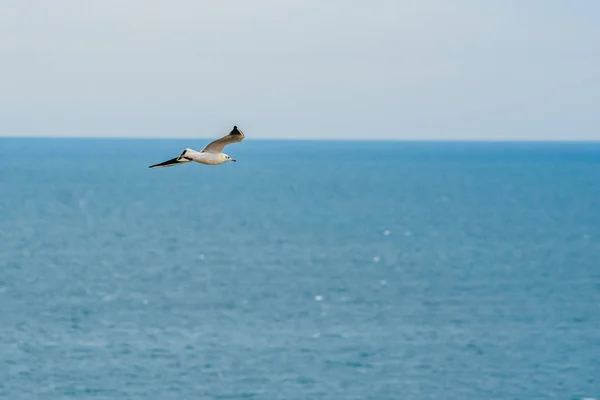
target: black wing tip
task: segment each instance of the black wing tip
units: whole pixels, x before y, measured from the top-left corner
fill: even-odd
[[[239,130],[237,126],[234,126],[231,132],[230,133],[230,134],[235,135],[242,135],[241,131]]]
[[[175,158],[174,158],[161,163],[156,164],[149,166],[149,168],[153,168],[160,167],[168,166],[180,163],[179,157]]]

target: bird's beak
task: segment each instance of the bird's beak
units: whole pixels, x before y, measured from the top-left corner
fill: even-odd
[[[231,159],[232,162],[237,162],[237,160],[235,159]]]

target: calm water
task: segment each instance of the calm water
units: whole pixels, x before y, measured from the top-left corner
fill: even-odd
[[[247,141],[227,149],[239,161],[218,167],[190,165],[153,171],[146,166],[176,156],[190,141],[0,139],[0,398],[13,399],[350,399],[563,399],[600,398],[600,144],[339,143]]]

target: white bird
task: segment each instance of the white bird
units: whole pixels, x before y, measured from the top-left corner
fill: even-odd
[[[244,133],[235,126],[234,126],[232,131],[227,135],[210,143],[200,151],[187,148],[177,157],[158,164],[149,166],[149,168],[157,168],[174,166],[194,161],[202,164],[211,165],[219,165],[229,161],[237,162],[236,160],[221,151],[227,145],[233,143],[241,142],[244,138]]]

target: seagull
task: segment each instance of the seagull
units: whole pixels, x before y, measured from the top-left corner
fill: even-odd
[[[244,133],[235,126],[230,133],[210,143],[200,151],[187,148],[177,157],[163,162],[161,163],[149,166],[149,168],[156,168],[169,167],[187,163],[192,161],[208,165],[219,165],[229,161],[236,162],[236,160],[221,151],[227,145],[233,143],[241,142],[244,138]]]

